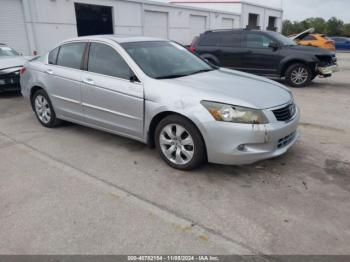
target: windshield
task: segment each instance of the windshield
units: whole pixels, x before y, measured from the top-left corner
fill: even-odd
[[[0,57],[7,56],[18,56],[19,54],[13,49],[7,46],[0,46]]]
[[[172,42],[162,41],[146,41],[144,42],[133,42],[121,44],[122,46],[144,72],[144,73],[153,78],[160,79],[176,78],[198,73],[214,70],[214,68],[204,61],[196,56],[180,45]]]
[[[290,39],[279,33],[275,32],[269,32],[270,35],[281,44],[284,46],[297,45],[294,41]]]

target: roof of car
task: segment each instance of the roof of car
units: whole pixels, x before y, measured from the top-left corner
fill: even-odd
[[[98,41],[99,40],[101,41],[106,40],[110,40],[114,41],[118,43],[139,42],[150,41],[167,41],[167,40],[159,38],[150,37],[138,36],[129,36],[109,35],[92,35],[94,36],[90,36],[78,37],[74,38],[64,41],[65,42],[69,41],[88,40],[94,40]]]
[[[244,28],[240,28],[238,29],[218,29],[205,31],[203,34],[214,33],[222,33],[239,32],[259,32],[268,33],[272,31],[264,31],[256,29],[248,29]]]

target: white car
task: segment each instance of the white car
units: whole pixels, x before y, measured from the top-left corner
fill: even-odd
[[[8,91],[20,91],[20,71],[24,64],[30,57],[23,56],[19,53],[10,47],[4,44],[0,44],[0,93]]]

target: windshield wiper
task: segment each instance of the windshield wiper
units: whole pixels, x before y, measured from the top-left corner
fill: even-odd
[[[156,77],[156,79],[167,79],[183,77],[191,75],[200,73],[212,71],[217,69],[212,68],[214,69],[204,69],[188,73],[189,74],[177,74],[162,76]]]
[[[200,73],[209,72],[215,70],[217,70],[213,68],[211,69],[204,69],[196,71],[193,72],[188,75],[191,75]]]
[[[188,76],[188,74],[175,74],[171,75],[168,75],[156,77],[156,79],[169,79],[183,77]]]

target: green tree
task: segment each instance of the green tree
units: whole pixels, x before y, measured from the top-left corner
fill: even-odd
[[[315,32],[320,33],[326,34],[327,25],[326,21],[322,18],[318,17],[314,18],[309,18],[302,21],[305,30],[309,28],[315,28]]]
[[[329,36],[345,36],[350,37],[350,23],[345,24],[342,20],[333,17],[326,21],[322,18],[318,17],[312,17],[304,20],[300,22],[296,21],[284,20],[282,27],[282,34],[287,36],[300,33],[310,28],[315,28],[315,33],[325,34]]]
[[[348,37],[350,37],[350,23],[346,23],[348,24],[344,24],[342,30],[342,35]]]
[[[338,19],[334,17],[331,17],[327,22],[327,27],[326,31],[327,35],[332,36],[341,36],[343,33],[343,29],[344,23],[343,21]]]

